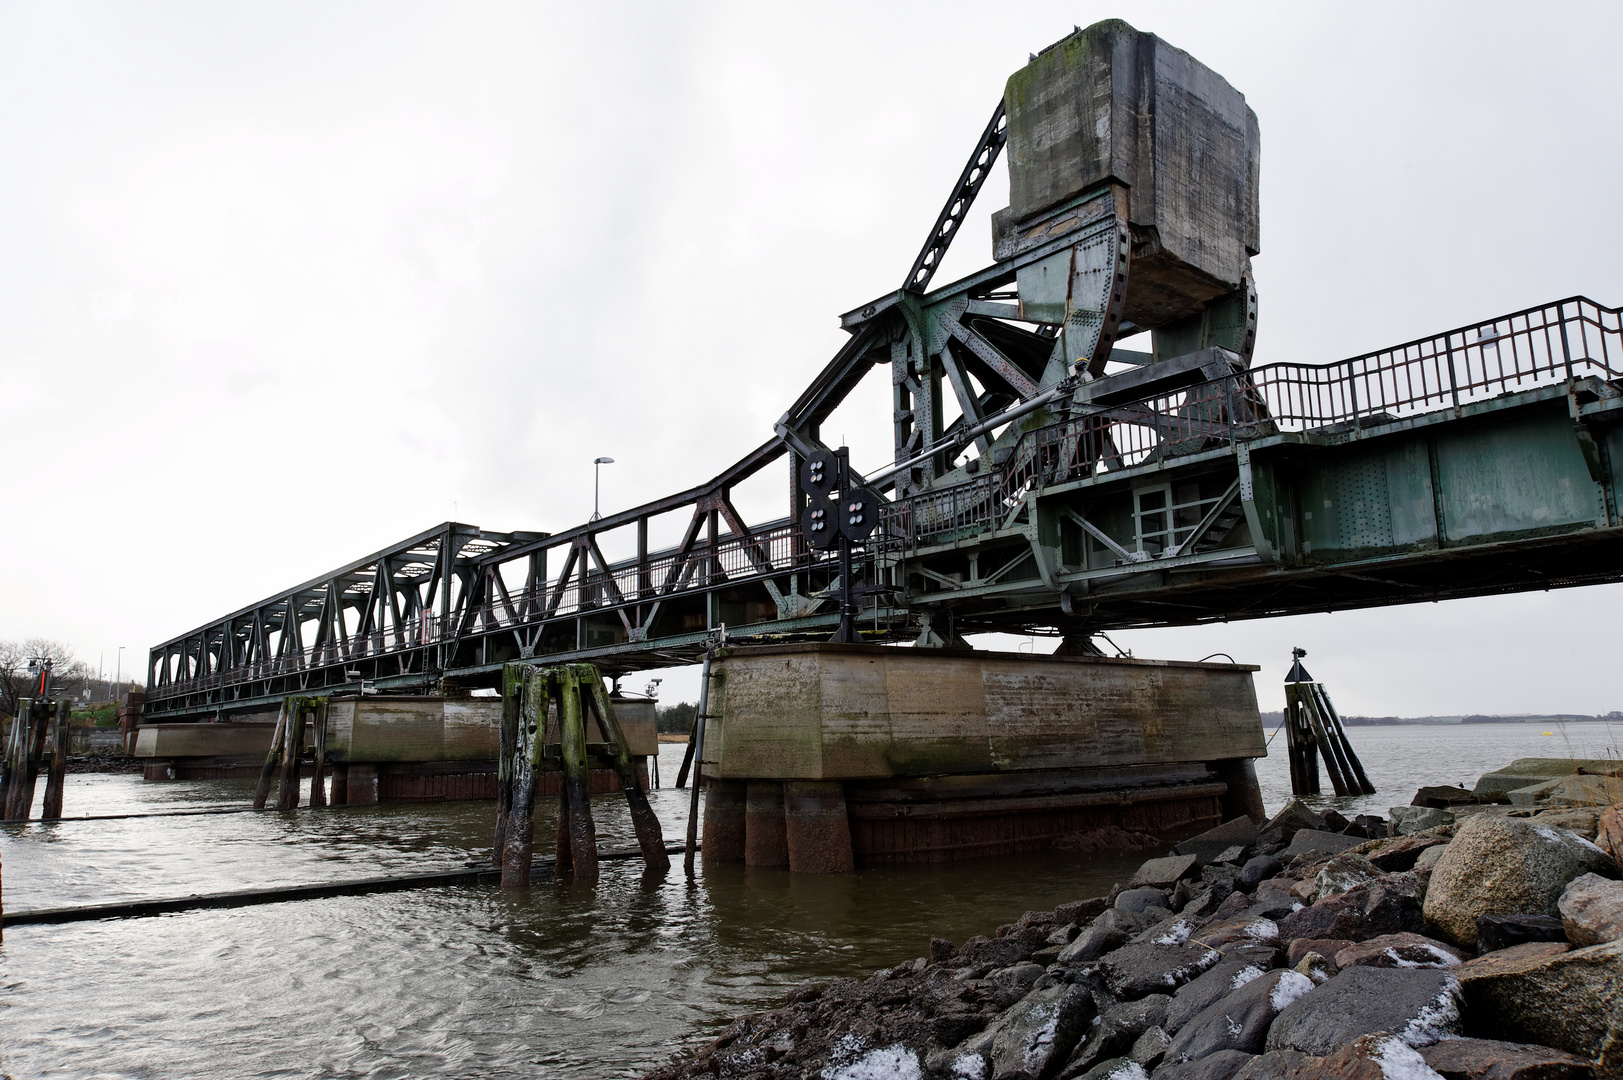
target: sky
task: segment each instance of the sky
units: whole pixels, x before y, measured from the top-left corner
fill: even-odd
[[[886,4],[0,3],[0,401],[5,421],[0,542],[0,638],[60,637],[88,661],[142,668],[150,645],[448,519],[498,530],[563,530],[592,513],[592,459],[603,455],[602,509],[625,508],[707,479],[770,436],[772,425],[843,340],[836,316],[898,287],[1012,71],[1074,26],[1118,16],[1194,54],[1246,95],[1262,131],[1259,361],[1326,362],[1575,293],[1623,304],[1623,200],[1619,200],[1623,7],[1604,4],[1473,4],[937,3]],[[1135,655],[1194,660],[1218,651],[1257,665],[1265,710],[1297,644],[1345,713],[1594,712],[1623,708],[1615,678],[1621,585],[1111,636]],[[884,389],[867,388],[826,427],[864,467],[886,459],[889,428]],[[1007,202],[1000,163],[936,280],[944,282],[990,262],[988,214]],[[784,513],[777,471],[737,496],[755,521]],[[694,697],[692,670],[663,673],[665,701]]]

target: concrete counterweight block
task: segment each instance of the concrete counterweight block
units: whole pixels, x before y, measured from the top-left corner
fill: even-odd
[[[749,780],[747,784],[745,819],[745,861],[748,866],[769,867],[787,866],[790,864],[784,806],[784,786],[780,781],[766,780]]]
[[[705,800],[701,849],[704,864],[743,861],[746,857],[746,785],[744,781],[706,778]]]
[[[854,870],[854,858],[843,784],[838,781],[798,781],[783,784],[784,816],[788,861],[791,871],[798,873],[842,873]]]

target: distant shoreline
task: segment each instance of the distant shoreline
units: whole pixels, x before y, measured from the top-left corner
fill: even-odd
[[[1461,726],[1525,724],[1550,726],[1570,724],[1623,724],[1623,713],[1614,713],[1605,715],[1550,714],[1544,715],[1525,714],[1502,716],[1476,715],[1409,717],[1379,717],[1345,716],[1340,718],[1343,725],[1349,727],[1376,726]],[[1283,725],[1283,714],[1279,710],[1261,713],[1263,727],[1274,728]]]

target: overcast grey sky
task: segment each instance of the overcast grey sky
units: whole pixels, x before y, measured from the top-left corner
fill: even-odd
[[[1117,15],[1195,54],[1243,92],[1260,117],[1263,151],[1258,359],[1323,362],[1574,293],[1620,304],[1620,7],[1614,4],[1096,4],[323,4],[0,3],[0,399],[5,411],[4,529],[0,531],[0,637],[53,636],[142,668],[149,645],[451,517],[494,529],[564,529],[591,513],[593,457],[605,454],[604,509],[630,506],[706,478],[753,447],[841,341],[836,315],[898,285],[1011,72],[1073,26]],[[1219,650],[1261,664],[1265,709],[1293,644],[1301,644],[1345,711],[1400,714],[1623,709],[1616,678],[1620,588],[1612,587],[1115,637],[1139,655],[1194,659]],[[938,281],[990,261],[987,214],[1006,200],[1001,164]],[[882,390],[839,417],[859,464],[883,459],[889,432]],[[783,512],[777,471],[741,507],[756,520]],[[666,698],[691,696],[692,675],[671,675]]]

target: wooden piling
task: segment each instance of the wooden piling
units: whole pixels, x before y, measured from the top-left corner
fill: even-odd
[[[1320,793],[1317,743],[1306,714],[1307,704],[1302,686],[1306,684],[1287,683],[1285,716],[1288,760],[1290,767],[1293,795],[1300,796]]]
[[[684,851],[684,870],[687,875],[692,876],[694,872],[696,851],[698,844],[700,790],[702,778],[702,756],[706,717],[708,708],[712,658],[714,649],[706,650],[701,673],[701,683],[697,710],[683,769],[684,775],[689,762],[696,763],[694,772]],[[679,788],[685,776],[679,774],[678,783]]]
[[[14,815],[14,801],[22,778],[26,770],[26,747],[32,709],[32,699],[18,699],[4,756],[3,798],[0,798],[0,820],[19,820]]]
[[[301,770],[301,758],[307,700],[301,697],[290,699],[289,712],[277,799],[277,810],[289,810],[297,808]]]
[[[314,764],[309,803],[310,808],[325,808],[327,803],[324,774],[326,767],[326,742],[328,707],[328,698],[320,698],[315,702],[314,731]]]
[[[62,815],[66,771],[69,752],[71,708],[70,700],[63,698],[55,702],[56,716],[51,762],[47,777],[41,820],[59,820]]]
[[[503,865],[506,840],[513,794],[513,758],[517,749],[520,705],[525,665],[505,664],[503,670],[502,694],[503,702],[500,724],[497,793],[497,815],[491,865],[498,867]]]
[[[283,746],[288,713],[288,705],[285,698],[279,711],[269,750],[254,794],[253,807],[257,810],[263,810],[266,805],[272,780],[281,764]]]
[[[37,703],[30,699],[18,699],[17,716],[13,721],[14,731],[11,777],[3,819],[11,821],[27,821],[31,812],[49,717],[49,703]]]
[[[648,868],[662,873],[670,869],[670,860],[666,852],[660,824],[648,801],[631,758],[624,734],[613,711],[612,703],[603,688],[601,678],[594,665],[584,664],[577,666],[585,697],[590,703],[604,740],[614,748],[613,768],[620,780],[628,805],[637,840]]]
[[[1363,794],[1376,794],[1376,789],[1369,779],[1360,760],[1353,749],[1341,721],[1322,684],[1313,684],[1312,689],[1319,701],[1331,737],[1339,747],[1348,773],[1349,786],[1359,788]]]
[[[579,881],[596,881],[599,875],[594,824],[591,816],[589,796],[589,774],[580,680],[575,669],[567,666],[559,672],[558,687],[561,767],[564,776],[560,791],[560,812],[567,815],[567,832],[573,873]]]
[[[533,857],[533,814],[537,773],[546,717],[546,676],[536,668],[524,668],[516,680],[504,680],[504,688],[515,687],[518,705],[510,770],[511,792],[505,831],[502,837],[501,883],[503,887],[528,886]]]
[[[1309,683],[1304,702],[1306,713],[1313,730],[1317,744],[1322,748],[1322,756],[1336,795],[1340,797],[1356,793],[1351,790],[1337,747],[1330,737],[1312,691],[1313,687]]]

